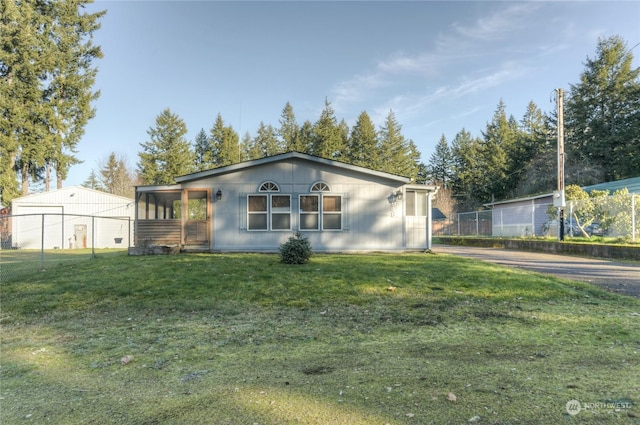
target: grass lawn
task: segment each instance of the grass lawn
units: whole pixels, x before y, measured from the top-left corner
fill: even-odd
[[[640,419],[640,300],[611,293],[583,284],[442,254],[315,255],[309,263],[298,267],[280,264],[276,255],[221,255],[199,254],[131,257],[121,252],[96,257],[6,279],[1,284],[0,423],[5,424],[368,424],[563,424],[639,423]],[[570,416],[566,407],[571,399],[581,402],[582,411]]]

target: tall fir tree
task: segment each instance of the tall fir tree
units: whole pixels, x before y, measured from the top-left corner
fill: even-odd
[[[101,187],[100,182],[96,173],[92,168],[92,170],[90,174],[86,180],[82,183],[82,186],[93,190],[101,190]]]
[[[102,57],[101,48],[92,43],[92,35],[99,27],[99,20],[106,12],[84,13],[85,7],[91,1],[55,2],[30,2],[7,0],[0,4],[0,87],[0,110],[3,116],[0,132],[1,157],[0,190],[5,201],[19,193],[15,176],[20,175],[22,195],[29,193],[29,182],[45,178],[48,189],[51,169],[56,169],[57,186],[61,187],[71,165],[79,162],[74,153],[87,121],[95,115],[91,103],[100,93],[92,90],[97,70],[93,61]]]
[[[135,196],[135,179],[127,164],[126,159],[121,155],[118,156],[114,151],[108,157],[101,169],[98,178],[100,182],[99,189],[111,194],[132,198]]]
[[[452,189],[458,200],[458,207],[463,211],[469,211],[474,209],[481,205],[476,196],[478,188],[482,186],[484,180],[481,156],[481,143],[479,139],[472,137],[471,133],[463,128],[454,138],[451,149],[453,162],[453,171]]]
[[[596,55],[593,59],[588,57],[579,84],[571,85],[565,109],[565,125],[566,145],[570,158],[584,159],[601,168],[606,181],[634,177],[640,175],[640,68],[632,68],[633,54],[624,41],[618,36],[598,40]]]
[[[551,120],[537,106],[534,102],[530,102],[520,124],[521,132],[517,151],[518,161],[514,161],[515,165],[521,167],[522,172],[519,176],[515,196],[522,196],[551,191],[556,185],[556,137],[551,128]]]
[[[312,122],[307,119],[300,128],[299,137],[299,152],[310,154],[314,154],[314,141],[315,139],[314,126]]]
[[[401,132],[402,128],[398,122],[393,111],[391,109],[378,133],[379,137],[378,153],[380,162],[378,168],[381,172],[382,171],[408,177],[416,181],[418,176],[420,153],[412,140],[407,141]]]
[[[255,137],[253,140],[253,145],[251,149],[251,158],[260,158],[275,155],[284,151],[282,144],[278,139],[276,131],[271,125],[267,125],[261,121]]]
[[[43,77],[52,71],[52,53],[44,44],[45,38],[41,29],[48,18],[38,6],[31,2],[20,2],[12,0],[0,3],[1,21],[0,42],[3,46],[0,50],[0,109],[2,113],[0,141],[2,171],[0,175],[0,192],[4,204],[8,204],[15,196],[28,195],[30,177],[39,174],[37,169],[44,166],[47,130],[42,124],[47,122],[46,106],[43,101],[44,96]]]
[[[501,99],[491,121],[487,125],[483,135],[481,154],[482,165],[484,169],[484,183],[478,188],[478,200],[485,202],[504,199],[511,195],[512,182],[510,173],[512,169],[511,156],[517,141],[517,122],[511,117],[507,117],[505,104]]]
[[[174,178],[194,171],[194,154],[191,148],[191,144],[186,140],[187,128],[183,120],[167,108],[156,118],[155,125],[148,130],[149,140],[141,144],[142,150],[139,155],[138,171],[143,184],[151,184],[158,185],[175,183]]]
[[[313,127],[312,153],[319,157],[331,159],[337,159],[341,157],[344,151],[344,133],[339,125],[333,109],[329,101],[325,98],[325,105],[318,120]]]
[[[358,117],[354,125],[351,130],[346,149],[346,161],[353,164],[374,169],[378,168],[380,163],[378,156],[378,148],[377,150],[378,138],[375,126],[367,112],[363,111]]]
[[[305,147],[301,144],[300,130],[297,124],[293,108],[288,101],[282,111],[279,121],[280,126],[278,130],[278,134],[282,141],[284,151],[290,152],[293,151],[305,152]]]
[[[253,140],[249,132],[247,131],[242,138],[240,142],[240,162],[254,159],[258,159],[258,157],[253,157],[251,152],[253,147]]]
[[[428,164],[428,174],[434,182],[446,187],[450,185],[452,179],[453,169],[453,159],[451,151],[445,135],[443,134],[439,140],[434,151],[430,157]]]
[[[86,123],[95,116],[95,109],[91,104],[99,97],[100,91],[93,91],[98,69],[92,61],[104,57],[100,48],[92,43],[92,34],[101,27],[97,20],[107,12],[100,12],[92,14],[84,13],[85,2],[56,2],[54,7],[57,15],[51,30],[55,46],[56,65],[51,77],[46,95],[46,100],[52,110],[49,114],[52,140],[50,151],[46,158],[46,165],[56,171],[56,188],[61,188],[71,166],[82,162],[75,156],[77,146],[83,136]]]
[[[204,129],[201,129],[195,136],[194,144],[195,166],[197,171],[207,170],[215,167],[215,155],[209,139]]]
[[[210,131],[210,142],[213,149],[215,166],[219,167],[237,163],[240,162],[241,154],[239,136],[232,127],[225,124],[220,113],[218,114],[214,123]]]

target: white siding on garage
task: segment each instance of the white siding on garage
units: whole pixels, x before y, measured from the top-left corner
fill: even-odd
[[[96,248],[126,248],[133,240],[133,222],[135,215],[134,200],[78,186],[73,186],[53,191],[34,194],[14,199],[12,203],[12,245],[17,248],[28,249],[41,249],[44,237],[44,249],[93,247]],[[87,229],[80,238],[79,228]],[[44,229],[42,226],[44,216]]]

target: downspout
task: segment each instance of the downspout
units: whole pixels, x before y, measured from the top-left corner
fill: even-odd
[[[426,225],[427,237],[427,246],[426,248],[429,252],[432,248],[432,235],[433,225],[432,220],[433,222],[432,215],[432,197],[438,192],[439,187],[436,186],[434,192],[428,191],[427,194],[427,221]]]
[[[406,192],[404,185],[400,190],[402,190],[402,199],[400,205],[401,203],[402,211],[402,242],[401,242],[403,249],[407,249],[407,215],[405,206],[406,198],[405,200]]]

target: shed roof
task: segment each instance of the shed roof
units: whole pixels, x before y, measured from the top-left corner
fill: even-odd
[[[96,190],[77,185],[75,186],[70,186],[46,192],[40,192],[34,193],[13,199],[13,203],[26,204],[33,202],[45,202],[54,195],[58,195],[67,192],[72,196],[75,192],[79,192],[81,191],[94,194],[104,198],[110,199],[114,201],[125,202],[131,202],[133,199]]]
[[[590,192],[593,190],[607,190],[611,193],[624,188],[627,188],[630,193],[640,193],[640,177],[635,177],[626,179],[602,183],[594,185],[582,187],[585,191]]]
[[[525,201],[535,200],[553,196],[553,193],[548,193],[544,194],[536,195],[526,197],[511,199],[489,203],[483,204],[485,206],[489,207],[498,205],[515,203]]]

